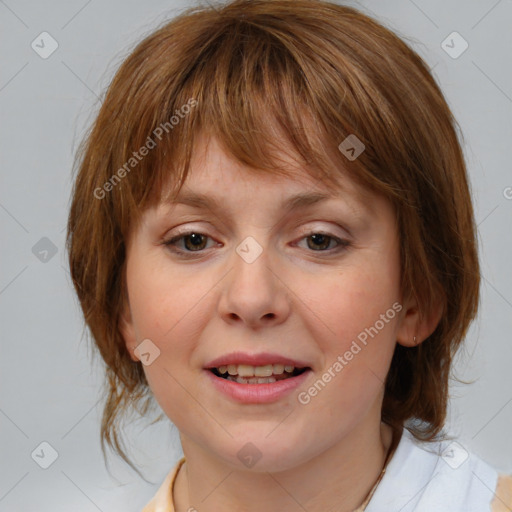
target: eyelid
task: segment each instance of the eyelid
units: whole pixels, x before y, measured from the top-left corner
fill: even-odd
[[[297,227],[293,226],[291,230],[298,229],[300,234],[323,234],[334,237],[341,238],[352,238],[350,231],[346,228],[338,224],[334,224],[336,228],[344,232],[339,234],[338,235],[331,231],[334,228],[327,228],[311,226],[310,224],[316,222],[322,222],[326,223],[326,221],[309,221],[307,226],[301,225]],[[175,231],[173,235],[164,235],[161,240],[169,240],[169,238],[173,238],[181,235],[185,235],[193,233],[201,234],[212,238],[214,237],[205,233],[211,228],[205,228],[205,230],[201,227],[196,228],[192,227],[182,227],[182,225],[176,227],[170,231]],[[327,222],[327,224],[333,224],[332,222]],[[186,226],[191,223],[185,223]]]
[[[337,238],[352,238],[348,230],[344,228],[337,224],[336,223],[335,227],[344,232],[337,234],[333,231],[336,231],[334,227],[328,228],[318,227],[314,226],[310,226],[306,227],[301,225],[298,229],[301,234],[311,234],[315,233],[322,234]]]

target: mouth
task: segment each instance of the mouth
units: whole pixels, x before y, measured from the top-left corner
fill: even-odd
[[[262,366],[256,366],[241,364],[234,364],[222,365],[218,367],[206,368],[218,378],[241,384],[269,384],[288,379],[292,379],[311,369],[310,367],[298,367],[291,365],[277,364],[269,364]]]

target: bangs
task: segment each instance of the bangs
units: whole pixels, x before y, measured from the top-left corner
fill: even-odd
[[[197,40],[183,41],[170,52],[158,55],[139,69],[139,75],[132,83],[132,105],[121,125],[119,146],[127,149],[120,159],[126,162],[131,154],[143,145],[154,146],[116,190],[118,202],[129,206],[118,219],[126,239],[140,221],[142,212],[177,194],[187,177],[196,140],[201,133],[215,137],[226,153],[254,171],[292,177],[296,167],[284,162],[283,156],[296,163],[298,172],[306,172],[315,180],[331,188],[342,189],[341,175],[349,175],[364,186],[376,190],[383,188],[359,161],[350,161],[339,152],[338,146],[348,135],[356,133],[359,139],[365,138],[348,119],[357,118],[352,111],[351,102],[343,105],[345,111],[341,114],[342,99],[339,95],[344,83],[341,73],[326,63],[319,78],[318,63],[307,60],[294,41],[287,37],[282,26],[274,33],[270,24],[261,27],[244,20],[235,20],[216,34],[215,25],[198,35]],[[123,133],[123,127],[134,130],[128,138]],[[309,44],[328,44],[323,38]],[[151,42],[145,42],[145,52],[151,51]],[[137,48],[133,60],[137,64]],[[173,60],[183,63],[177,67]]]

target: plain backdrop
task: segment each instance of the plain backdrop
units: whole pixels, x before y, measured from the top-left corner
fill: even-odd
[[[176,429],[168,420],[150,427],[142,420],[127,428],[131,456],[152,483],[148,484],[116,457],[111,457],[111,475],[106,471],[98,441],[102,405],[102,365],[91,359],[87,338],[82,337],[83,320],[69,277],[64,241],[71,186],[74,151],[98,109],[100,97],[123,58],[139,39],[192,3],[173,0],[45,1],[1,0],[0,5],[0,138],[1,158],[0,217],[2,248],[0,273],[1,342],[0,377],[0,511],[18,512],[39,511],[140,511],[182,454]],[[491,0],[365,0],[358,3],[351,2],[403,36],[430,65],[462,129],[478,224],[483,281],[480,313],[467,338],[466,349],[457,357],[456,376],[474,383],[452,385],[448,432],[457,435],[463,444],[500,470],[512,473],[512,275],[511,271],[512,161],[512,70],[510,52],[512,45],[512,2]],[[41,452],[52,465],[44,470]]]

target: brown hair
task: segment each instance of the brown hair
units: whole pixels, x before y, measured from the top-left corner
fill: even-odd
[[[106,442],[133,467],[124,452],[117,424],[130,407],[145,402],[139,413],[145,415],[152,399],[141,363],[132,361],[117,326],[126,301],[125,250],[128,238],[138,225],[143,211],[161,199],[168,183],[181,187],[187,175],[194,139],[201,130],[214,133],[229,153],[258,172],[289,174],[277,161],[277,131],[315,179],[336,185],[343,169],[366,187],[382,194],[395,206],[401,246],[402,291],[405,297],[415,297],[424,316],[441,302],[444,314],[432,335],[413,349],[397,344],[385,387],[382,420],[397,427],[416,419],[422,424],[408,427],[419,439],[431,440],[439,434],[445,422],[451,361],[477,311],[479,296],[479,273],[474,218],[464,160],[457,134],[457,125],[440,90],[423,60],[394,33],[355,9],[317,0],[238,0],[218,7],[197,7],[189,9],[145,38],[121,65],[109,87],[96,120],[77,153],[78,171],[72,195],[67,236],[71,274],[88,328],[105,363],[107,396],[101,428],[102,451]],[[337,147],[351,133],[365,144],[365,151],[355,160],[348,159]]]

